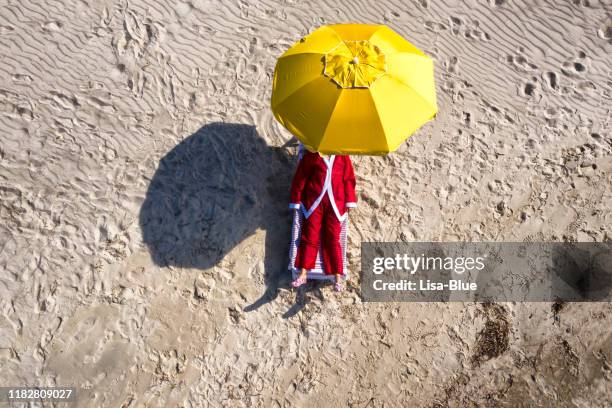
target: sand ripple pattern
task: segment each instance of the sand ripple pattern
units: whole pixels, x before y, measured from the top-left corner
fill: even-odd
[[[353,21],[388,24],[435,58],[440,111],[437,120],[424,127],[394,154],[384,158],[355,158],[361,206],[352,215],[349,252],[352,270],[359,270],[359,242],[406,240],[609,241],[612,237],[612,162],[611,113],[612,6],[608,0],[496,0],[218,1],[78,1],[4,1],[0,17],[0,385],[68,385],[80,388],[78,407],[249,407],[336,406],[484,406],[496,401],[505,406],[611,406],[612,352],[611,305],[555,305],[361,304],[357,279],[343,296],[333,296],[329,288],[316,286],[297,296],[287,288],[286,260],[291,216],[286,208],[295,150],[268,110],[274,60],[293,42],[322,24]],[[491,327],[503,327],[507,348],[484,359],[475,355]]]

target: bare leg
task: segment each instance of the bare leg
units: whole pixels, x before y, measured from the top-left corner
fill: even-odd
[[[300,272],[299,278],[301,278],[306,279],[307,277],[307,269],[303,268],[302,268]]]

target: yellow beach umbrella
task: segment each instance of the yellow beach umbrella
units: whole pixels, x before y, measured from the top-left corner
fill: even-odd
[[[385,25],[340,24],[321,27],[297,42],[278,59],[275,69],[271,104],[276,119],[300,140],[308,149],[328,154],[384,154],[394,150],[422,125],[433,118],[437,112],[433,65],[433,61],[420,50]]]

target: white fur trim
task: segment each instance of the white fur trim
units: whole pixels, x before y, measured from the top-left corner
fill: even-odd
[[[300,204],[298,203],[290,203],[289,206],[290,209],[298,209],[300,208]]]
[[[345,205],[347,208],[353,208],[357,207],[357,203],[353,202],[346,202]]]
[[[301,206],[304,217],[307,218],[314,212],[327,193],[335,214],[339,221],[342,222],[347,218],[347,213],[340,215],[339,211],[336,205],[331,184],[333,164],[336,156],[334,155],[330,155],[329,158],[321,156],[325,162],[327,166],[327,170],[326,177],[323,188],[319,196],[312,205],[310,209],[306,210],[305,206]]]

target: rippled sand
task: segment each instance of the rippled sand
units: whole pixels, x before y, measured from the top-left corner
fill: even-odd
[[[482,406],[603,407],[612,405],[612,306],[608,304],[362,304],[358,297],[359,244],[363,241],[559,241],[609,241],[612,237],[612,164],[610,55],[612,51],[612,6],[603,0],[547,1],[253,1],[44,1],[9,2],[0,9],[0,317],[0,385],[59,385],[79,388],[77,407],[285,407]],[[295,163],[295,147],[289,144],[290,135],[275,123],[268,107],[275,59],[296,40],[322,24],[353,21],[386,23],[435,59],[440,114],[424,127],[396,152],[384,158],[355,157],[360,206],[351,214],[350,247],[352,277],[349,291],[336,296],[329,286],[312,284],[301,296],[288,289],[287,261],[289,232],[288,189]]]

